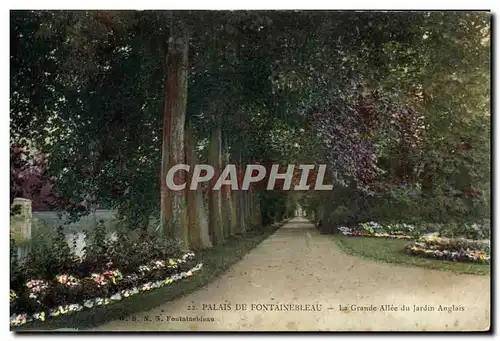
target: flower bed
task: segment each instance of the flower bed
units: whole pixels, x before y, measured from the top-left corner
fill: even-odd
[[[473,240],[463,239],[453,239],[440,237],[436,235],[422,237],[412,244],[407,246],[408,253],[412,255],[447,260],[454,261],[483,263],[488,264],[490,263],[490,248],[488,243]]]
[[[135,273],[123,274],[119,269],[111,269],[98,273],[93,273],[87,277],[81,278],[68,274],[62,274],[50,281],[35,279],[26,282],[22,292],[10,291],[10,305],[11,311],[10,326],[18,326],[34,320],[40,320],[44,321],[48,318],[57,316],[112,303],[134,295],[142,291],[147,291],[165,286],[182,279],[191,276],[202,267],[202,263],[197,263],[193,253],[186,253],[181,258],[162,260],[156,260],[139,267]]]
[[[412,239],[413,237],[406,234],[402,231],[413,231],[414,226],[407,224],[397,224],[387,225],[383,226],[375,222],[367,222],[358,224],[356,228],[351,228],[343,226],[338,228],[344,236],[369,237],[389,238],[394,239]]]

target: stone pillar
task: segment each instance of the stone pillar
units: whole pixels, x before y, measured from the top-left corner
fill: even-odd
[[[31,200],[23,198],[15,198],[12,207],[20,206],[19,213],[11,216],[10,227],[10,231],[12,236],[17,244],[20,244],[26,241],[31,239],[32,217],[32,204]]]

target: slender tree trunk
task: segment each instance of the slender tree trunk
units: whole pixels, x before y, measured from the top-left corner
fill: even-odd
[[[226,236],[235,235],[237,226],[236,209],[233,203],[233,197],[235,192],[232,191],[231,186],[225,186],[223,194],[223,203],[225,211],[226,217],[225,234]],[[225,165],[230,164],[231,160],[229,153],[225,153]]]
[[[240,202],[241,203],[242,190],[232,191],[231,196],[232,228],[232,234],[241,234],[243,231],[241,221],[241,216],[242,214]],[[238,183],[240,187],[241,184],[241,180],[244,174],[244,171],[241,167],[240,158],[240,151],[237,146],[233,150],[233,152],[230,156],[230,162],[236,165],[238,178]]]
[[[225,185],[222,185],[220,190],[221,194],[221,209],[222,215],[223,235],[224,239],[230,236],[230,216],[228,199],[228,195],[227,191],[229,186]],[[227,164],[226,154],[222,152],[221,159],[222,159],[221,172]]]
[[[162,173],[162,181],[165,181],[166,173],[173,165],[185,163],[184,133],[185,129],[185,120],[187,100],[187,75],[188,41],[187,37],[170,38],[167,55],[167,76],[166,107],[164,113],[164,120],[167,124],[164,127],[164,133],[163,140],[168,142],[163,144]],[[188,239],[187,220],[187,199],[185,190],[177,191],[173,191],[164,186],[162,217],[165,236],[176,237],[183,243],[185,248],[189,247]],[[179,184],[185,183],[186,175],[184,171],[176,171],[174,178],[174,183]],[[168,158],[164,155],[168,152]],[[166,169],[165,164],[169,166]]]
[[[202,248],[207,248],[212,247],[212,243],[210,239],[209,230],[209,223],[207,211],[205,205],[204,206],[203,194],[201,190],[196,190],[196,204],[198,216],[201,245]]]
[[[187,210],[189,233],[189,245],[192,250],[208,248],[212,246],[209,235],[207,213],[203,204],[203,197],[202,190],[200,186],[195,190],[189,190],[189,185],[191,181],[189,181],[186,187],[187,195]],[[195,150],[195,140],[190,129],[186,129],[186,158],[187,162],[191,167],[192,170],[198,162]]]
[[[188,180],[186,185],[187,201],[187,210],[188,230],[189,244],[191,249],[197,249],[201,248],[201,237],[199,232],[199,228],[200,224],[199,219],[197,212],[196,197],[196,191],[188,189],[191,183],[191,176],[188,176]],[[196,155],[194,149],[194,139],[191,132],[189,128],[187,128],[185,134],[186,163],[186,164],[190,165],[191,169],[196,165]]]
[[[230,217],[229,221],[230,225],[229,227],[230,231],[230,235],[233,235],[237,233],[237,216],[236,207],[235,207],[233,198],[235,193],[230,190],[229,192],[228,190],[228,196],[227,198],[229,211]]]
[[[247,191],[238,191],[237,205],[237,209],[239,224],[239,232],[244,234],[247,230],[246,207],[245,201],[246,202]],[[241,149],[238,156],[239,160],[238,164],[241,169],[243,166]]]
[[[255,226],[254,215],[254,196],[253,189],[250,189],[249,193],[248,194],[248,202],[247,200],[248,208],[248,216],[247,218],[250,223],[252,230]]]
[[[261,214],[260,201],[259,196],[255,195],[254,196],[254,215],[255,225],[257,226],[261,226],[262,224]]]
[[[166,177],[168,170],[169,158],[170,119],[170,113],[168,107],[168,79],[165,82],[165,89],[163,117],[162,144],[161,173],[160,178],[161,193],[160,204],[160,222],[164,235],[166,236],[168,231],[169,221],[172,213],[171,208],[171,194],[166,185]]]
[[[245,194],[245,217],[247,228],[247,230],[251,230],[253,229],[252,212],[252,186],[250,186],[248,191]]]
[[[215,245],[222,243],[224,240],[223,221],[222,210],[222,199],[221,190],[213,191],[212,188],[221,172],[222,159],[221,150],[221,129],[219,125],[212,132],[209,153],[209,164],[215,169],[215,174],[211,182],[209,192],[209,198],[210,232],[212,239],[212,243]]]
[[[230,203],[231,207],[231,234],[234,235],[240,233],[238,218],[238,198],[237,196],[239,191],[235,191],[231,193]]]
[[[230,199],[230,194],[228,194],[228,189],[225,185],[221,190],[221,205],[223,228],[223,234],[225,239],[229,237],[231,234],[231,226]]]

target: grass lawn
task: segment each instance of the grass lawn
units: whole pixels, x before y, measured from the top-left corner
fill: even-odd
[[[252,249],[282,226],[284,222],[273,227],[269,226],[247,233],[243,236],[233,236],[221,245],[197,253],[203,263],[202,269],[193,276],[164,287],[148,292],[144,292],[109,305],[86,310],[50,319],[44,322],[40,321],[35,321],[20,327],[10,329],[16,331],[53,331],[54,329],[71,328],[82,330],[88,329],[110,321],[119,319],[137,313],[155,308],[167,302],[188,294],[204,286],[224,273],[228,268],[239,260]]]
[[[458,273],[463,273],[481,275],[490,275],[490,265],[486,264],[471,263],[447,261],[408,255],[403,247],[412,242],[408,240],[379,238],[369,237],[357,237],[337,236],[333,237],[335,241],[346,253],[370,259],[391,263],[397,263],[403,265],[425,267],[433,269],[452,271]]]

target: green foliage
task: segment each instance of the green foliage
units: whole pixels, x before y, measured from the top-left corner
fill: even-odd
[[[260,202],[261,208],[262,224],[265,225],[281,221],[284,217],[291,213],[290,211],[287,211],[287,196],[284,192],[264,191],[259,193]]]
[[[444,227],[442,227],[438,230],[441,236],[446,237],[455,238],[460,237],[469,239],[478,240],[490,239],[491,235],[491,223],[489,219],[483,219],[485,220],[475,223],[452,223],[448,224]]]
[[[107,233],[104,225],[104,221],[101,220],[91,228],[85,231],[85,240],[86,244],[83,250],[86,260],[99,263],[102,262],[106,263],[108,260],[106,256],[109,248],[109,241]]]
[[[172,32],[185,32],[189,37],[187,122],[193,127],[201,160],[205,160],[207,151],[203,144],[216,126],[221,126],[224,149],[240,165],[253,162],[308,163],[326,163],[331,168],[327,176],[336,186],[332,193],[309,193],[303,207],[330,226],[374,220],[380,221],[418,223],[471,223],[488,217],[490,209],[490,14],[478,12],[355,12],[285,11],[12,11],[11,19],[11,144],[31,147],[49,155],[48,172],[55,179],[57,195],[65,199],[64,207],[75,219],[91,211],[80,202],[118,210],[123,223],[130,229],[146,230],[158,212],[162,114],[165,88],[165,44]],[[283,194],[264,194],[260,196],[263,220],[270,221],[291,214]]]
[[[78,257],[72,250],[76,249],[78,234],[75,233],[72,245],[68,243],[64,225],[60,224],[56,227],[42,225],[32,231],[32,240],[20,245],[25,251],[20,259],[17,253],[18,246],[11,237],[11,288],[15,289],[25,284],[27,280],[34,279],[52,280],[57,275],[71,273],[80,276],[87,276],[94,272],[100,272],[109,268],[118,268],[134,272],[140,265],[147,264],[152,258],[159,259],[165,259],[169,257],[177,257],[182,251],[178,240],[170,239],[166,240],[155,231],[145,230],[130,230],[125,226],[115,229],[114,236],[110,236],[109,231],[104,225],[104,221],[100,220],[94,225],[84,229],[84,245],[82,257]]]

